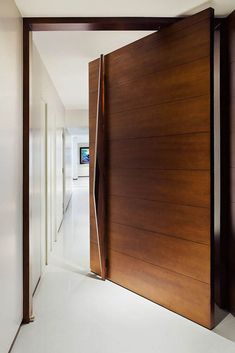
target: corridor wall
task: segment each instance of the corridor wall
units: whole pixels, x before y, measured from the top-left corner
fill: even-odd
[[[22,293],[23,290],[22,285],[22,216],[22,19],[17,9],[13,0],[0,0],[0,80],[1,84],[0,95],[0,163],[1,167],[0,180],[0,222],[1,226],[0,231],[0,341],[0,352],[4,353],[9,351],[12,342],[22,321],[22,304],[23,300]]]
[[[46,258],[52,249],[53,243],[57,236],[57,225],[62,221],[63,213],[63,194],[61,194],[61,185],[63,185],[63,179],[58,181],[58,175],[63,178],[61,171],[61,163],[55,163],[61,158],[57,158],[56,151],[60,151],[62,148],[56,148],[56,135],[58,131],[63,131],[65,124],[65,110],[57,92],[44,64],[34,43],[32,42],[30,59],[31,57],[30,108],[30,242],[31,264],[31,277],[32,281],[31,292],[32,295],[38,282],[46,262]],[[45,223],[45,212],[43,212],[46,194],[44,184],[41,180],[45,178],[47,174],[47,230]],[[45,134],[47,134],[47,167],[45,170]],[[47,232],[47,244],[45,237]],[[56,216],[59,214],[61,219]]]
[[[72,149],[73,149],[73,145],[72,136],[67,128],[65,128],[64,131],[64,212],[65,212],[68,206],[70,200],[72,196],[73,178],[72,160],[73,156]]]

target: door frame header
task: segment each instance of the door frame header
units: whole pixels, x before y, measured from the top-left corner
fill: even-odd
[[[24,28],[30,31],[107,31],[115,30],[114,31],[134,30],[138,31],[145,30],[159,30],[176,22],[180,20],[185,18],[185,16],[180,16],[176,17],[27,17],[23,18],[23,22]],[[226,19],[224,18],[215,18],[215,28]]]

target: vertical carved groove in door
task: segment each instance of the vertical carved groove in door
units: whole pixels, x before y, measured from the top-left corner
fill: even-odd
[[[96,125],[95,140],[94,162],[93,191],[94,206],[95,222],[97,238],[99,257],[100,268],[101,278],[104,279],[106,278],[106,256],[105,233],[105,178],[104,176],[105,172],[105,168],[104,164],[105,156],[104,140],[105,136],[104,134],[105,122],[105,85],[104,72],[105,74],[104,65],[104,57],[102,54],[100,58],[99,69],[98,91]]]

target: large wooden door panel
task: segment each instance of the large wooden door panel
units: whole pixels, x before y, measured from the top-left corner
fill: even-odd
[[[105,116],[107,153],[106,168],[107,195],[106,199],[107,217],[108,278],[113,281],[188,318],[210,328],[214,326],[211,254],[213,234],[213,208],[212,201],[213,187],[211,183],[213,171],[212,130],[212,76],[213,68],[212,55],[213,47],[211,31],[213,20],[213,10],[209,9],[199,14],[180,21],[160,31],[106,55],[106,91],[105,100],[106,112]],[[91,170],[92,170],[92,150],[95,140],[98,68],[98,61],[93,61],[90,65],[90,114]],[[99,270],[97,252],[97,244],[91,218],[91,268],[96,274]]]

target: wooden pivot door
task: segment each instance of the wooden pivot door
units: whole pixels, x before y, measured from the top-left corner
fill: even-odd
[[[177,22],[166,28],[104,56],[103,60],[105,76],[105,105],[103,137],[106,154],[104,164],[105,206],[105,227],[103,237],[105,241],[105,249],[106,278],[202,325],[211,328],[215,323],[213,304],[213,276],[212,255],[214,230],[213,182],[213,10],[209,9],[200,13]],[[91,163],[90,167],[91,195],[91,270],[96,273],[101,273],[100,251],[95,222],[93,189],[94,181],[94,163],[96,144],[98,95],[100,84],[99,74],[101,60],[97,59],[89,64],[89,97],[90,147]]]

